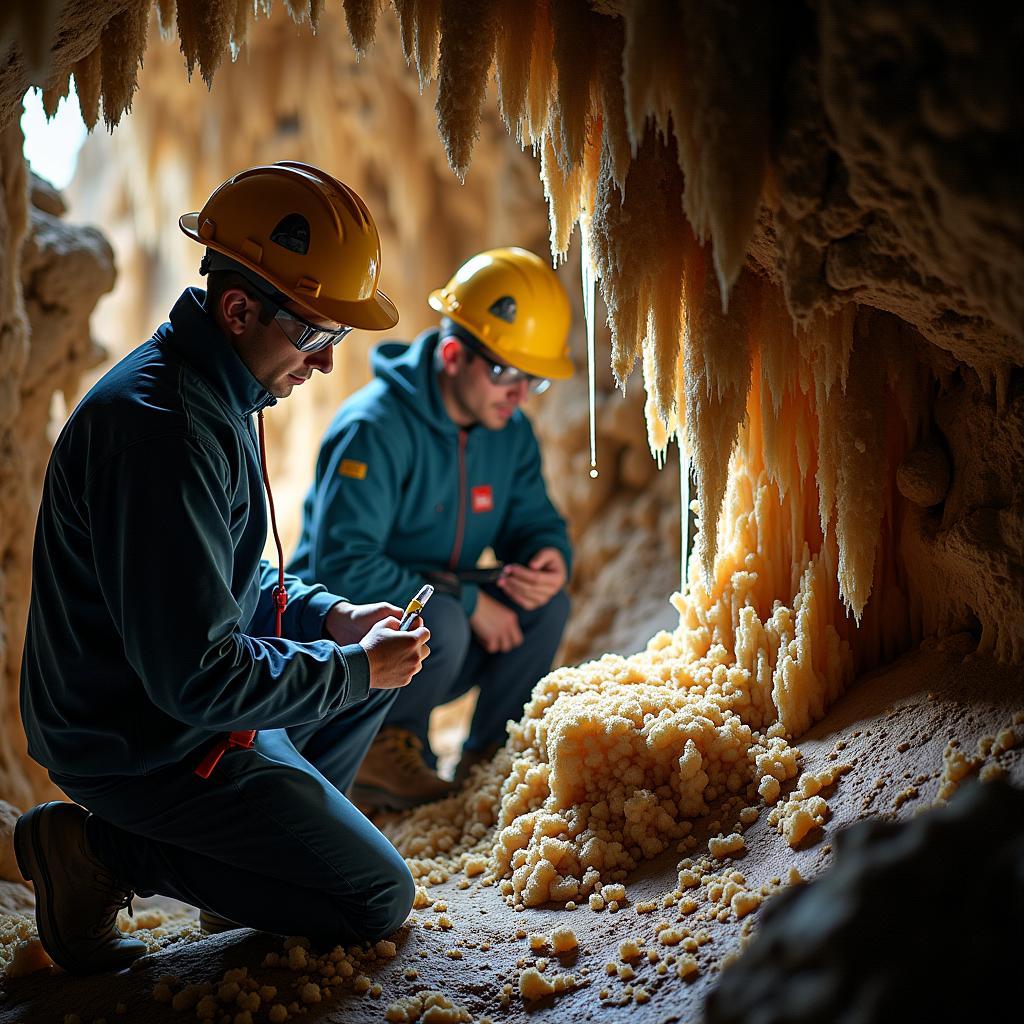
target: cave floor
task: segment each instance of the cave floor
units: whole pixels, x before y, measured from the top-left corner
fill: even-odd
[[[654,928],[660,920],[677,921],[675,907],[638,916],[634,905],[675,889],[678,854],[670,852],[640,869],[627,885],[627,903],[616,913],[546,907],[514,913],[492,887],[457,888],[458,876],[428,891],[447,903],[452,930],[423,929],[423,921],[439,916],[423,909],[395,937],[399,956],[371,964],[366,973],[383,988],[378,999],[338,986],[329,1000],[302,1010],[302,1020],[351,1023],[384,1021],[388,1003],[426,989],[438,990],[469,1011],[474,1021],[490,1016],[495,1022],[578,1021],[696,1022],[724,957],[738,948],[742,929],[758,915],[739,921],[697,920],[707,903],[682,922],[692,929],[705,928],[712,939],[696,953],[701,972],[687,983],[641,958],[628,984],[645,989],[650,1001],[640,1004],[624,994],[628,982],[605,975],[605,963],[619,960],[618,946],[626,938],[636,938],[664,957],[680,950],[658,945]],[[792,865],[808,880],[828,868],[835,832],[853,821],[870,816],[905,818],[932,804],[940,784],[945,744],[956,737],[967,754],[974,754],[979,739],[1005,728],[1024,704],[1019,670],[1004,668],[972,653],[970,639],[962,636],[930,642],[892,665],[860,680],[800,742],[803,770],[820,771],[836,762],[854,765],[826,795],[833,816],[793,851],[767,822],[765,812],[745,832],[747,851],[733,862],[753,891],[774,877],[785,879]],[[177,942],[117,975],[73,978],[51,969],[10,981],[0,995],[0,1022],[63,1022],[65,1015],[75,1013],[83,1024],[105,1017],[107,1024],[193,1020],[195,1010],[180,1012],[153,1000],[153,986],[168,974],[182,982],[220,981],[224,970],[244,965],[263,984],[277,985],[286,1003],[294,999],[295,973],[259,966],[267,952],[282,950],[282,940],[247,930],[194,940],[194,927]],[[517,961],[535,964],[526,938],[515,938],[517,930],[548,933],[559,925],[573,928],[580,948],[570,957],[551,957],[545,976],[572,972],[583,987],[526,1006],[519,994]],[[1024,786],[1024,749],[1019,745],[998,759],[1015,783]],[[509,1007],[503,1009],[498,997],[504,984],[513,985]],[[705,825],[693,857],[705,852],[708,833]],[[418,972],[412,980],[404,976],[411,967]],[[706,901],[703,888],[690,893]],[[446,955],[459,949],[461,960]],[[263,1010],[253,1020],[266,1020]]]

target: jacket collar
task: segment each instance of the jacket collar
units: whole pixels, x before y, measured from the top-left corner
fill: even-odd
[[[191,287],[185,290],[174,304],[169,315],[169,323],[162,324],[156,333],[158,339],[172,347],[205,378],[217,394],[233,410],[245,416],[276,402],[244,364],[216,324],[203,307],[205,293],[202,289]]]
[[[376,346],[371,355],[371,367],[376,376],[386,383],[389,389],[419,417],[440,433],[456,436],[460,429],[449,416],[442,397],[435,360],[435,353],[439,340],[439,329],[435,327],[423,331],[410,345],[403,342],[386,342]]]

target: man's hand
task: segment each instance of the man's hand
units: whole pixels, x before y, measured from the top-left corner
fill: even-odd
[[[413,621],[413,628],[401,632],[397,630],[401,620],[395,616],[389,616],[376,622],[367,634],[359,642],[367,654],[370,666],[370,689],[388,689],[404,687],[421,668],[422,662],[430,653],[426,644],[430,634],[419,615]]]
[[[515,611],[481,590],[478,595],[477,605],[469,621],[472,630],[480,643],[488,653],[509,652],[523,643],[523,637]]]
[[[330,608],[324,622],[324,636],[343,646],[360,642],[377,622],[390,617],[402,618],[403,610],[388,603],[382,602],[357,606],[343,600]]]
[[[561,552],[557,548],[548,547],[540,550],[532,557],[528,566],[513,564],[506,565],[497,585],[508,597],[525,610],[533,610],[544,605],[562,589],[567,579],[567,569]]]

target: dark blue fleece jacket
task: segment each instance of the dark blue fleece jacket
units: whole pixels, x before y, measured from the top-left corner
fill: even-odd
[[[273,638],[276,570],[260,559],[268,530],[253,412],[274,403],[202,308],[203,291],[188,289],[154,336],[107,372],[73,412],[56,443],[46,473],[35,538],[31,600],[21,678],[21,708],[31,756],[56,773],[79,776],[146,773],[190,757],[215,735],[231,730],[287,727],[315,720],[367,696],[369,664],[361,647],[321,640],[324,616],[339,597],[289,578],[283,640]]]
[[[525,563],[543,546],[560,549],[569,568],[572,556],[565,524],[549,499],[542,476],[540,451],[527,417],[518,409],[503,430],[460,429],[446,413],[438,383],[434,355],[438,340],[437,328],[422,333],[413,344],[387,343],[376,347],[371,360],[376,379],[344,402],[322,440],[313,484],[304,503],[301,538],[288,570],[360,602],[385,600],[403,607],[423,583],[420,571],[473,568],[485,548],[492,547],[501,561]],[[467,615],[474,611],[478,590],[475,585],[464,585],[461,598]]]

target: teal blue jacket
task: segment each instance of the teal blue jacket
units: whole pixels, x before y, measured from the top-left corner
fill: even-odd
[[[290,598],[284,617],[284,639],[275,639],[271,592],[278,575],[261,557],[268,530],[253,412],[274,403],[202,308],[203,292],[186,290],[155,335],[110,370],[82,400],[59,435],[46,472],[35,537],[32,589],[21,678],[21,708],[31,756],[53,772],[78,776],[143,774],[193,756],[212,738],[227,731],[286,727],[314,721],[367,696],[369,665],[360,645],[342,647],[322,638],[325,614],[341,598],[291,577],[287,582]]]
[[[460,429],[448,416],[441,397],[434,360],[438,330],[424,331],[413,344],[386,343],[376,348],[371,359],[375,379],[344,402],[328,428],[320,448],[314,481],[304,502],[301,538],[288,570],[360,602],[387,601],[403,607],[423,583],[422,571],[473,568],[485,548],[492,547],[500,561],[525,563],[542,547],[556,547],[571,567],[571,550],[565,524],[549,499],[542,476],[540,452],[528,419],[518,410],[502,430]],[[462,600],[467,616],[475,609],[478,587],[463,585]]]

